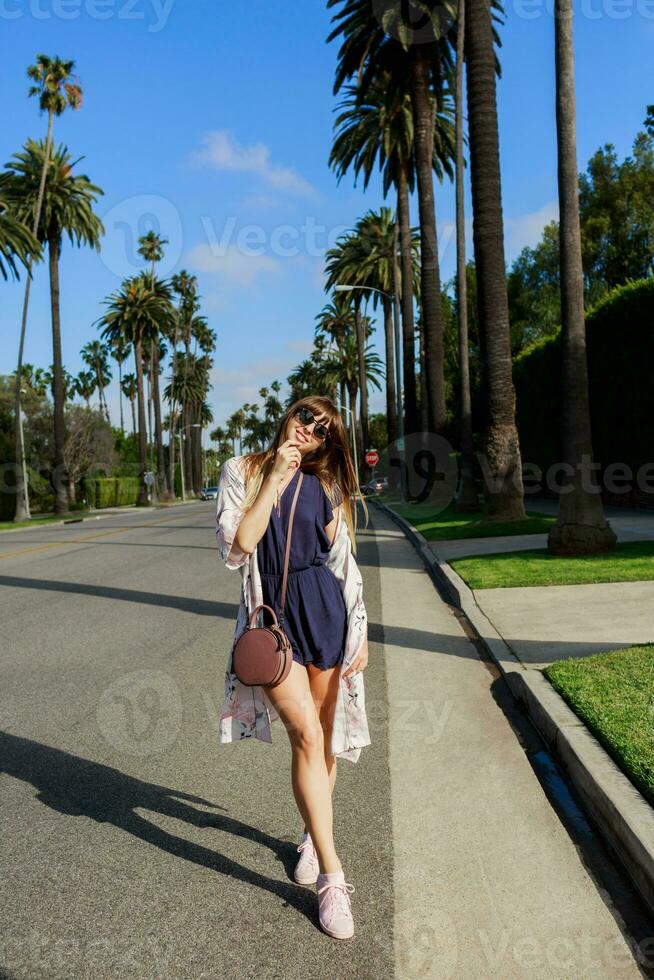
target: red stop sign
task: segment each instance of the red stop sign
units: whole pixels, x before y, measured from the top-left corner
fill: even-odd
[[[373,467],[377,465],[379,461],[379,454],[376,450],[372,449],[365,452],[365,461],[369,466]]]

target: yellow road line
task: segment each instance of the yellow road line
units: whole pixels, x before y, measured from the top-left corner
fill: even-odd
[[[74,543],[83,543],[114,534],[123,533],[138,528],[146,528],[155,525],[165,523],[171,520],[177,520],[186,519],[189,515],[170,515],[163,519],[130,525],[126,527],[110,529],[105,531],[87,535],[82,538],[71,538],[64,541],[58,541],[40,545],[11,552],[0,552],[0,560],[12,557],[17,557],[23,555],[65,546]]]

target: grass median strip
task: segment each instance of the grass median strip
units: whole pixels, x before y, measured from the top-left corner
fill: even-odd
[[[465,514],[456,513],[450,504],[439,512],[434,506],[433,502],[407,505],[401,503],[398,494],[383,494],[379,499],[416,528],[428,540],[451,540],[481,537],[494,537],[507,535],[546,534],[557,518],[530,511],[526,520],[501,523],[485,520],[482,511]]]
[[[654,806],[654,643],[584,657],[559,661],[546,668],[543,672],[553,686],[604,746],[617,763],[650,803]]]
[[[550,554],[547,549],[530,549],[521,551],[475,556],[451,560],[450,565],[471,589],[497,588],[529,586],[547,586],[654,580],[654,541],[621,542],[610,553],[586,556],[561,557]]]

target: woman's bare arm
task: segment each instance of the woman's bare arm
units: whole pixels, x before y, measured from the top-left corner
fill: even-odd
[[[268,525],[277,490],[288,473],[289,468],[298,468],[301,462],[301,455],[296,441],[288,440],[278,448],[273,467],[269,474],[264,480],[252,506],[244,515],[240,521],[234,541],[238,548],[249,554],[255,550],[259,541],[263,536]]]

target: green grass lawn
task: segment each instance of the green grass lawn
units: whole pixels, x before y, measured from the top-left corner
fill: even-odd
[[[451,560],[450,565],[472,589],[551,585],[588,584],[606,582],[645,581],[654,580],[654,541],[618,543],[612,552],[601,555],[574,557],[563,557],[553,556],[545,549],[532,549],[456,559]]]
[[[530,511],[526,520],[500,523],[484,520],[482,511],[465,514],[457,514],[450,503],[443,511],[435,513],[433,503],[413,504],[401,504],[399,495],[384,493],[379,499],[412,524],[428,540],[448,540],[497,536],[547,533],[557,518]]]
[[[580,717],[651,804],[654,805],[654,643],[595,655],[580,659],[570,659],[554,663],[544,670],[545,675],[574,711]]]
[[[52,523],[57,521],[78,519],[83,515],[79,512],[73,512],[69,514],[59,515],[49,515],[41,517],[36,517],[24,522],[15,523],[11,521],[7,522],[0,522],[0,531],[29,527],[34,525],[38,525]]]

